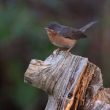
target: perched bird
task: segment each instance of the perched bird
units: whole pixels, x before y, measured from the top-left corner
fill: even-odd
[[[47,32],[49,39],[53,45],[54,43],[54,45],[59,47],[61,48],[65,48],[69,49],[67,51],[69,52],[75,45],[78,39],[79,40],[80,38],[84,38],[88,37],[83,33],[94,24],[98,22],[96,21],[92,21],[94,22],[91,22],[83,27],[79,29],[77,29],[67,26],[62,25],[56,22],[53,22],[49,23],[47,27],[45,28]]]

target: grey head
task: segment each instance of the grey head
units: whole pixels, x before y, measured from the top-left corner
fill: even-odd
[[[48,28],[53,30],[56,31],[56,32],[61,30],[62,26],[57,22],[53,21],[54,22],[50,22],[47,27]]]

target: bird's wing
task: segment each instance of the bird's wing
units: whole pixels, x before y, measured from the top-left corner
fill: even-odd
[[[61,35],[66,38],[68,38],[78,40],[78,39],[87,37],[85,34],[77,29],[75,29],[70,27],[66,27],[62,29],[59,33]]]
[[[82,32],[78,30],[74,31],[72,36],[71,37],[72,39],[76,39],[77,40],[81,38],[86,38],[87,36]]]

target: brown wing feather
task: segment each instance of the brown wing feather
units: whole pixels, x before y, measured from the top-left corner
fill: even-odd
[[[76,31],[72,34],[74,35],[70,38],[75,39],[77,40],[81,38],[86,38],[87,36],[83,33],[80,31]]]
[[[86,38],[87,36],[83,33],[77,29],[71,28],[72,27],[68,27],[64,26],[66,27],[62,29],[59,33],[61,35],[65,37],[66,38],[74,39],[77,40],[81,38]]]

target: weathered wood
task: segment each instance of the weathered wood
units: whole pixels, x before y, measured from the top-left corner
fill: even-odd
[[[102,91],[103,85],[102,78],[100,70],[97,66],[89,62],[88,59],[83,57],[74,55],[70,53],[68,53],[64,51],[59,51],[59,52],[55,50],[52,55],[49,56],[45,61],[37,60],[32,60],[26,72],[24,77],[25,81],[33,86],[34,86],[43,90],[49,94],[48,102],[46,107],[45,110],[82,110],[80,109],[89,110],[97,110],[96,108],[100,106],[99,101],[101,101],[101,105],[103,103],[104,106],[109,103],[107,103],[109,99],[106,101],[101,100],[101,98],[100,97],[103,92],[106,93],[110,94],[103,89]],[[103,99],[105,96],[107,95],[103,95]],[[107,109],[103,109],[101,110],[105,110]],[[95,109],[93,108],[96,107]]]

